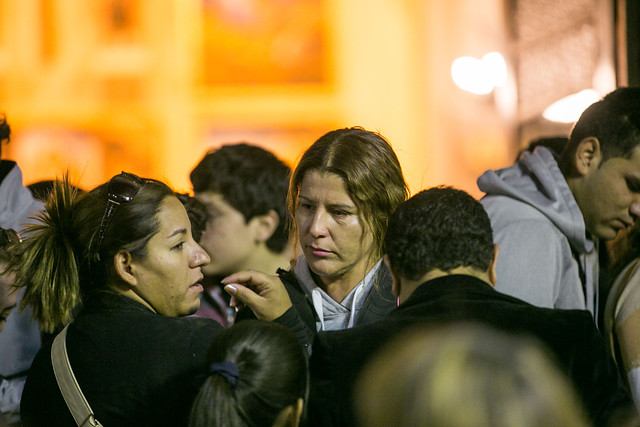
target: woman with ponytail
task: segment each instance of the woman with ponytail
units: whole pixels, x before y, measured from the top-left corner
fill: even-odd
[[[283,326],[265,321],[249,320],[238,323],[218,335],[212,340],[208,356],[208,374],[194,402],[190,416],[189,427],[218,427],[237,426],[260,427],[297,427],[300,423],[307,394],[308,374],[306,355],[299,341],[293,333]]]
[[[26,289],[21,306],[29,304],[44,331],[51,332],[65,328],[68,359],[78,384],[96,418],[106,426],[178,426],[187,424],[189,409],[196,391],[194,380],[204,366],[208,343],[222,328],[216,321],[184,317],[195,312],[199,305],[201,267],[210,261],[208,255],[193,239],[187,213],[171,189],[159,181],[145,179],[123,172],[90,192],[79,195],[66,178],[56,184],[38,224],[27,229],[11,268],[15,272],[17,285]],[[59,388],[52,366],[52,342],[44,344],[31,366],[21,403],[21,417],[25,426],[67,426],[76,424]]]

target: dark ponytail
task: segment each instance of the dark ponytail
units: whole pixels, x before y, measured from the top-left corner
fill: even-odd
[[[238,425],[272,427],[282,410],[290,406],[295,407],[299,399],[307,400],[308,370],[305,352],[293,333],[281,325],[257,320],[247,320],[239,323],[217,335],[212,341],[208,356],[208,362],[215,364],[196,397],[191,411],[189,427],[208,427]],[[235,372],[230,375],[227,369],[219,368],[222,362],[234,367]]]
[[[166,196],[173,196],[172,190],[164,184],[157,181],[145,181],[132,201],[119,205],[104,236],[99,257],[93,251],[94,243],[107,203],[106,184],[81,195],[66,174],[62,180],[56,181],[45,205],[45,211],[37,217],[38,222],[26,227],[23,242],[17,250],[17,256],[10,268],[16,272],[16,286],[26,287],[21,306],[31,305],[35,317],[40,323],[42,330],[49,332],[70,322],[75,312],[81,307],[84,296],[90,290],[107,288],[114,278],[113,257],[120,250],[125,250],[142,260],[146,254],[146,242],[158,232],[159,225],[156,217],[162,201]]]

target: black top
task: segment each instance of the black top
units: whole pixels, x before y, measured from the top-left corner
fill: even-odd
[[[199,382],[210,341],[223,328],[211,319],[168,317],[156,314],[143,305],[125,296],[99,291],[89,297],[81,313],[68,328],[67,345],[70,363],[81,389],[99,421],[106,426],[186,426],[191,403],[199,387]],[[75,424],[59,390],[52,368],[51,357],[51,340],[44,345],[35,358],[28,375],[21,403],[21,417],[25,426],[71,426]]]
[[[471,276],[453,275],[438,278],[424,283],[403,303],[382,321],[353,329],[318,333],[310,363],[311,375],[311,389],[309,415],[310,424],[328,426],[354,425],[351,403],[354,383],[360,370],[376,351],[399,333],[419,324],[444,324],[456,322],[480,322],[507,332],[526,334],[541,339],[556,357],[559,366],[571,379],[589,415],[596,425],[607,425],[606,420],[620,409],[625,411],[631,407],[631,400],[597,330],[589,312],[581,310],[562,310],[539,308],[513,297],[499,293],[486,283]]]
[[[319,320],[312,301],[308,298],[306,293],[293,272],[279,269],[278,274],[287,291],[293,306],[282,316],[274,321],[282,324],[295,332],[301,341],[304,347],[308,350],[316,334],[316,324]],[[392,292],[392,281],[386,265],[382,264],[374,280],[374,285],[366,296],[362,306],[354,320],[354,326],[368,324],[385,318],[397,305],[397,299]],[[255,317],[249,308],[245,308],[237,314],[236,322]]]

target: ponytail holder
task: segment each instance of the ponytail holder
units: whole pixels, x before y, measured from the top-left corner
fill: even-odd
[[[234,362],[228,361],[224,361],[222,362],[217,362],[210,364],[209,369],[209,374],[218,374],[225,378],[229,384],[235,387],[237,384],[239,376],[239,371],[237,366]]]

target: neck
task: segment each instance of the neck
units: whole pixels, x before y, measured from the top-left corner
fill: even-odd
[[[113,290],[117,293],[125,296],[146,306],[155,313],[157,313],[155,309],[144,299],[139,295],[131,288],[125,289],[114,287],[113,286],[109,288]]]
[[[377,261],[371,261],[368,263],[364,264],[362,268],[353,268],[343,275],[337,276],[318,276],[312,270],[311,272],[315,282],[320,287],[333,299],[338,302],[343,301],[346,296],[361,282],[369,271],[373,268]]]
[[[445,276],[460,275],[472,276],[485,282],[491,286],[495,286],[492,282],[488,271],[482,271],[472,267],[457,267],[449,271],[445,271],[438,269],[431,270],[417,280],[411,280],[404,278],[400,278],[401,284],[401,292],[399,296],[400,303],[404,302],[421,285],[428,281]]]
[[[576,201],[577,202],[580,196],[580,194],[582,186],[582,182],[583,180],[579,177],[574,177],[566,176],[565,174],[565,179],[570,190]]]
[[[268,274],[275,274],[277,270],[281,268],[286,270],[290,269],[292,252],[288,246],[282,252],[276,253],[271,251],[264,245],[261,250],[255,251],[254,256],[250,265],[247,265],[247,268],[267,273]]]

